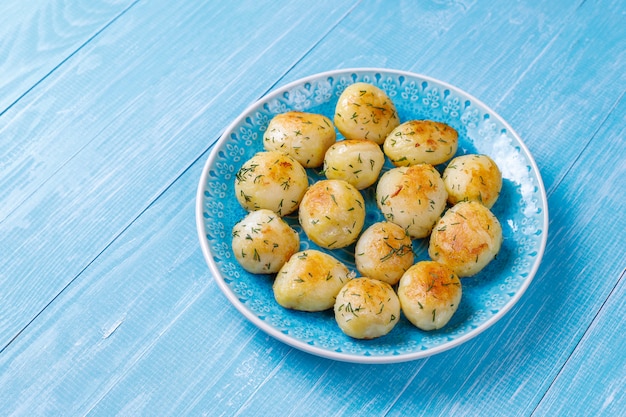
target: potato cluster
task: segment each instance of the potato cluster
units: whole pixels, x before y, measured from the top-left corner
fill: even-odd
[[[502,227],[490,209],[498,198],[502,184],[501,173],[494,161],[486,155],[463,155],[453,158],[458,148],[458,133],[448,124],[430,120],[408,120],[401,123],[394,104],[384,91],[371,84],[355,83],[344,90],[336,104],[333,122],[324,115],[291,111],[277,115],[271,120],[263,138],[264,149],[242,165],[235,178],[235,196],[249,214],[233,228],[233,249],[236,259],[246,271],[257,274],[275,274],[273,288],[275,300],[285,308],[311,312],[333,309],[337,325],[348,336],[359,339],[373,339],[388,334],[404,315],[409,322],[423,331],[443,328],[456,312],[462,296],[461,278],[477,274],[496,256],[502,244]],[[360,191],[374,186],[377,208],[385,219],[364,229],[366,214],[365,201]],[[298,233],[281,218],[297,210],[299,223],[308,239],[330,253],[312,249],[300,251]],[[354,246],[355,273],[332,255],[332,250]],[[428,253],[431,260],[415,262],[413,240],[429,238]],[[321,168],[326,178],[309,185],[307,168]],[[382,173],[386,159],[394,166]],[[447,163],[442,176],[435,167]]]

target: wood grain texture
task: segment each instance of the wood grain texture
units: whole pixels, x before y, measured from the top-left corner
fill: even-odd
[[[1,358],[0,408],[17,414],[40,415],[82,415],[95,406],[156,346],[162,346],[161,341],[174,322],[184,325],[175,338],[177,346],[160,362],[156,362],[148,377],[167,390],[168,375],[159,375],[159,369],[175,372],[170,366],[187,357],[185,346],[191,346],[200,353],[215,347],[215,343],[202,327],[216,328],[229,321],[233,324],[222,328],[235,334],[240,331],[241,321],[215,314],[204,317],[205,308],[218,301],[205,296],[218,291],[201,259],[197,245],[193,222],[194,198],[189,192],[200,173],[198,169],[192,169],[178,181],[174,191],[151,207],[110,249],[115,256],[104,262],[97,261],[31,325],[28,332],[14,342]],[[191,320],[179,320],[194,305],[198,314]],[[187,372],[200,362],[180,367]],[[137,257],[147,257],[146,263],[137,263]],[[136,388],[144,388],[145,384],[138,384]],[[228,316],[229,310],[220,309]],[[36,398],[47,398],[42,403]]]
[[[1,117],[8,123],[3,136],[27,138],[10,149],[12,161],[1,168],[0,185],[6,192],[1,199],[0,233],[5,237],[0,243],[0,252],[6,254],[7,262],[0,274],[0,285],[4,287],[0,303],[12,307],[0,317],[0,350],[4,347],[116,237],[208,147],[236,114],[266,91],[276,79],[299,58],[297,51],[309,49],[341,18],[350,5],[338,6],[331,2],[320,3],[315,21],[297,15],[298,4],[274,10],[261,4],[242,6],[235,20],[228,5],[191,2],[178,5],[167,2],[141,3],[77,54],[43,84],[39,85]],[[263,68],[265,74],[272,74],[265,83],[259,83],[256,68]],[[213,45],[210,41],[218,37],[224,41]],[[195,30],[179,30],[187,25]]]
[[[53,71],[133,5],[137,0],[96,0],[88,2],[76,0],[62,2],[58,1],[4,0],[0,6],[0,115],[36,85],[50,75]]]
[[[565,415],[575,411],[576,416],[617,416],[626,409],[626,352],[622,335],[626,334],[626,322],[622,313],[626,307],[626,250],[624,246],[626,239],[626,215],[623,210],[626,182],[626,163],[616,157],[616,164],[607,164],[603,156],[626,146],[626,95],[623,95],[609,117],[595,135],[594,140],[582,156],[578,165],[566,178],[574,175],[574,187],[590,188],[584,200],[573,201],[572,205],[590,206],[586,216],[579,217],[575,222],[584,224],[585,241],[597,241],[596,245],[581,243],[568,260],[583,259],[583,265],[578,275],[570,278],[577,281],[586,280],[593,286],[605,281],[609,291],[599,311],[575,350],[542,400],[534,414],[539,416]],[[606,175],[606,180],[591,188],[582,175],[576,174],[592,166],[601,171],[599,175]],[[602,213],[614,213],[607,228],[602,226]],[[614,266],[607,271],[597,270],[595,266],[606,261]],[[584,300],[590,296],[583,293],[583,302],[576,300],[566,300],[565,302],[581,303],[579,308],[584,309],[589,305]],[[614,194],[615,197],[594,198],[594,192],[596,197]],[[615,287],[610,285],[619,274]],[[601,233],[608,234],[603,240]]]
[[[626,408],[626,363],[623,343],[614,336],[626,332],[626,322],[619,312],[626,310],[626,287],[625,270],[622,274],[617,286],[608,299],[603,308],[567,364],[534,414],[540,416],[560,415],[575,410],[578,416],[619,416]]]
[[[575,411],[577,416],[605,416],[609,417],[622,415],[626,405],[626,362],[623,341],[617,336],[626,333],[626,322],[621,314],[626,307],[626,282],[624,270],[616,287],[608,299],[600,313],[581,341],[579,346],[565,366],[533,415],[540,416],[564,415]]]
[[[530,416],[611,413],[624,409],[624,355],[617,348],[624,344],[623,320],[612,312],[623,307],[626,215],[623,210],[626,91],[624,4],[610,0],[559,2],[412,2],[306,3],[290,3],[274,10],[264,3],[243,1],[222,6],[211,2],[139,2],[35,87],[0,118],[0,134],[29,138],[11,152],[12,166],[0,166],[0,252],[7,261],[0,271],[0,338],[0,410],[9,415],[205,415],[216,416],[403,415]],[[548,246],[540,272],[518,305],[485,333],[459,347],[426,359],[402,364],[369,366],[329,361],[290,348],[260,332],[231,307],[211,277],[197,242],[194,219],[195,188],[211,142],[240,111],[271,87],[318,71],[351,66],[383,66],[425,73],[460,86],[496,109],[521,135],[537,159],[548,189],[551,219]]]

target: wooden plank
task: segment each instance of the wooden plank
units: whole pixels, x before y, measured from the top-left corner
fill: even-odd
[[[223,314],[203,315],[208,307],[217,301],[218,290],[211,278],[197,246],[194,223],[194,195],[190,192],[200,174],[200,163],[182,177],[170,192],[147,210],[109,250],[112,254],[103,262],[97,260],[54,302],[38,318],[0,357],[0,409],[20,415],[82,415],[95,405],[118,381],[156,346],[162,345],[161,340],[173,323],[180,323],[185,328],[177,339],[177,353],[169,351],[174,363],[186,359],[185,346],[193,346],[197,354],[210,349],[221,350],[218,342],[212,339],[211,328],[220,328],[235,335],[241,332],[243,322],[234,318],[235,312],[223,309]],[[165,375],[158,375],[158,368],[170,369],[165,362],[155,362],[154,382],[161,385]],[[190,320],[178,320],[193,305],[197,314]],[[189,370],[194,366],[188,363],[183,369]]]
[[[539,408],[539,414],[550,415],[549,411],[553,408],[568,409],[574,411],[581,410],[590,416],[612,416],[619,415],[626,407],[626,392],[624,388],[626,384],[626,362],[624,358],[624,343],[612,337],[616,333],[622,335],[626,333],[625,322],[616,312],[624,311],[626,298],[625,287],[625,272],[622,273],[618,288],[614,291],[603,309],[599,318],[577,351],[571,364],[569,362],[565,371],[549,394],[547,405],[548,409],[544,412],[543,408]],[[564,395],[574,392],[576,400],[574,404],[564,404],[559,400]],[[595,389],[589,390],[589,385]],[[570,375],[575,372],[575,376]]]
[[[14,0],[4,0],[0,6],[0,115],[49,74],[133,5],[137,0],[112,1],[108,0],[95,0],[87,3],[74,0],[65,2],[61,8],[57,2],[50,1]]]
[[[236,114],[265,92],[278,77],[340,20],[351,4],[320,1],[307,17],[299,13],[299,3],[275,9],[263,3],[242,4],[235,15],[229,4],[191,2],[177,3],[155,1],[139,4],[86,46],[2,116],[4,137],[25,138],[11,143],[9,163],[0,166],[0,235],[0,251],[7,260],[0,274],[0,303],[7,308],[0,318],[0,350],[4,347],[116,237],[208,147]],[[262,69],[265,81],[258,81]]]
[[[620,280],[605,305],[576,350],[534,413],[537,416],[546,416],[574,414],[578,416],[600,417],[604,416],[608,417],[621,415],[626,408],[626,363],[624,351],[624,338],[619,336],[626,334],[626,322],[621,314],[626,308],[626,287],[625,272],[623,271]]]
[[[322,45],[346,44],[345,52],[336,56],[334,60],[324,59],[325,47],[317,48],[305,57],[302,62],[284,77],[284,81],[291,81],[311,73],[341,68],[364,67],[384,67],[421,73],[452,84],[468,92],[495,109],[540,57],[564,28],[564,23],[573,18],[581,2],[561,1],[553,2],[549,5],[539,5],[529,1],[508,2],[499,0],[487,8],[477,2],[467,1],[403,5],[395,9],[383,4],[358,6],[348,19],[336,28]]]
[[[607,175],[606,182],[597,184],[601,189],[589,190],[589,194],[599,191],[598,195],[616,193],[615,199],[603,199],[597,204],[612,203],[602,210],[606,214],[605,218],[610,224],[602,228],[595,219],[583,217],[578,220],[588,223],[587,230],[598,228],[606,233],[613,229],[615,238],[600,238],[596,241],[610,243],[594,249],[595,257],[585,257],[585,248],[580,248],[588,273],[574,279],[588,279],[593,285],[606,279],[608,287],[621,268],[621,275],[582,339],[533,414],[539,416],[567,415],[588,416],[619,416],[626,408],[626,352],[624,346],[626,342],[626,322],[622,314],[626,307],[626,250],[623,245],[626,240],[626,216],[623,209],[626,183],[626,167],[623,161],[612,167],[616,172],[610,172],[611,166],[603,169],[603,173]],[[598,165],[604,165],[602,158],[605,153],[626,145],[626,97],[623,97],[609,119],[598,132],[594,145],[606,142],[602,147],[591,146],[586,153],[596,155]],[[615,259],[615,268],[606,275],[594,268],[604,256]],[[579,178],[575,186],[586,186],[585,181]],[[608,216],[615,209],[615,217]],[[585,201],[578,201],[573,204],[580,204]],[[588,216],[594,215],[589,211]]]

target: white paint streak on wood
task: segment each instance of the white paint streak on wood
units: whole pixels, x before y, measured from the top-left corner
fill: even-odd
[[[116,321],[111,325],[108,327],[103,329],[102,334],[102,338],[105,339],[109,338],[117,329],[121,326],[125,319],[125,317],[122,317]]]

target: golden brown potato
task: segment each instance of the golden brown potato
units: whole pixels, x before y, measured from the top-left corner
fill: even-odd
[[[458,148],[458,134],[456,130],[444,123],[427,120],[412,120],[404,123],[394,129],[386,138],[383,146],[384,152],[395,166],[408,166],[420,163],[427,163],[433,165],[441,164],[452,158]]]
[[[298,251],[300,242],[298,233],[285,222],[278,214],[266,209],[261,209],[249,213],[232,228],[232,248],[236,259],[246,271],[257,274],[262,273],[276,273],[292,255]]]
[[[299,221],[308,238],[321,247],[331,249],[342,248],[355,242],[364,225],[365,215],[365,205],[363,197],[355,187],[343,180],[323,180],[315,183],[307,190],[301,202],[299,210]]]
[[[280,305],[286,308],[304,311],[322,311],[333,307],[337,295],[341,288],[354,276],[345,265],[330,255],[316,250],[306,250],[294,254],[283,266],[278,273],[273,285],[275,299]]]
[[[341,134],[347,139],[367,139],[381,145],[387,136],[400,122],[396,109],[394,104],[384,91],[373,85],[361,82],[350,85],[341,94],[336,105],[334,120],[335,125]]]
[[[477,201],[490,208],[494,205],[500,193],[502,185],[502,176],[498,166],[488,155],[469,154],[454,158],[448,165],[444,171],[442,177],[448,193],[448,200],[450,204],[455,204],[461,201]]]
[[[431,235],[428,250],[431,259],[445,264],[460,277],[472,276],[481,271],[488,263],[492,261],[499,251],[502,243],[502,229],[497,217],[487,208],[478,202],[471,201],[458,203],[447,211],[435,226]]]
[[[324,173],[328,179],[339,179],[344,180],[351,184],[360,190],[364,189],[375,183],[379,176],[385,161],[385,157],[379,145],[369,140],[345,140],[334,143],[327,151],[324,158]]]
[[[299,162],[284,153],[276,151],[258,152],[244,164],[236,174],[235,185],[236,197],[241,205],[249,211],[261,209],[269,209],[282,216],[291,213],[297,209],[308,186],[308,178],[305,170]]]
[[[349,336],[359,339],[373,339],[388,334],[398,322],[400,317],[400,305],[397,295],[389,284],[381,281],[366,277],[352,279],[340,290],[334,305],[335,318],[342,331]]]
[[[461,300],[462,294],[462,288],[461,283],[457,275],[445,265],[432,261],[423,261],[417,263],[404,273],[398,287],[398,295],[403,313],[412,324],[422,330],[430,330],[439,329],[447,324],[456,311]]]
[[[391,222],[378,222],[367,228],[360,236],[355,246],[355,265],[361,275],[376,279],[395,285],[407,269],[413,265],[414,255],[412,248],[412,241],[403,228]]]
[[[291,156],[299,162],[306,168],[318,167],[322,165],[326,150],[335,142],[336,138],[335,128],[330,119],[320,114],[290,111],[285,113],[279,114],[272,118],[263,136],[263,142],[265,150],[275,150],[284,152]]]
[[[430,164],[419,164],[408,167],[399,167],[391,169],[382,175],[377,185],[376,196],[377,205],[383,214],[386,220],[397,224],[406,230],[411,238],[422,238],[428,236],[433,226],[445,208],[447,196],[443,182],[439,173]]]

